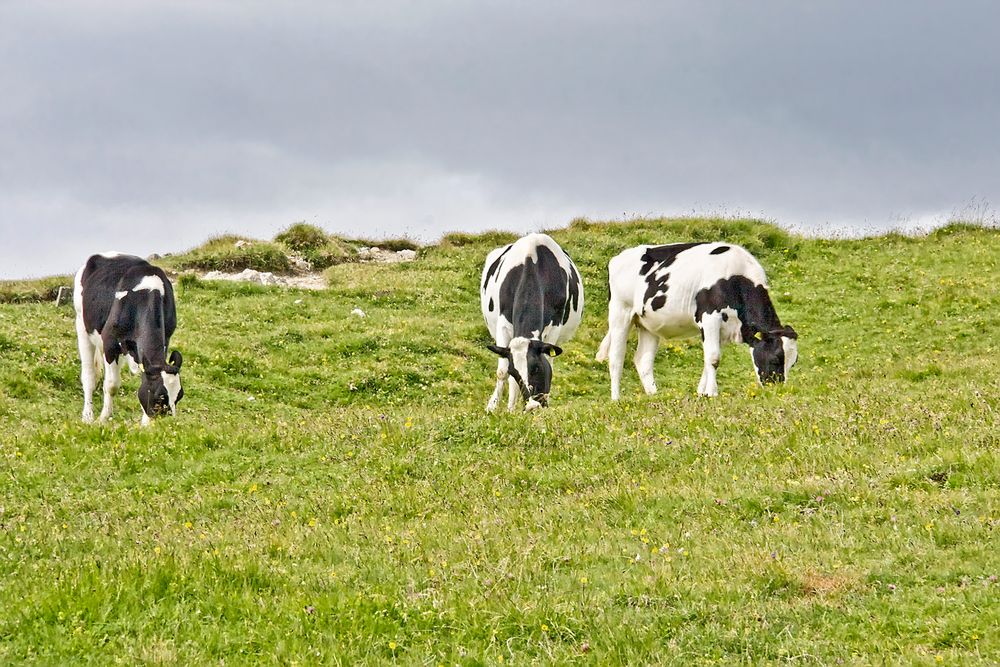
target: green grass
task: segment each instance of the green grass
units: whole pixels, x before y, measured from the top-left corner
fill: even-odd
[[[6,280],[0,281],[0,303],[26,303],[44,301],[50,301],[54,303],[58,293],[59,287],[63,286],[71,289],[73,284],[73,275],[64,275],[32,280]],[[71,303],[72,294],[64,296]]]
[[[355,259],[357,253],[354,247],[349,243],[335,236],[328,234],[319,227],[299,222],[282,231],[275,237],[275,241],[296,252],[300,253],[306,260],[310,262],[315,270],[321,270],[333,265],[343,263]]]
[[[287,248],[279,243],[255,240],[231,234],[227,234],[210,239],[205,243],[184,253],[165,257],[155,262],[165,268],[177,271],[188,269],[210,271],[238,272],[248,268],[263,271],[278,273],[288,272],[291,267],[287,254]]]
[[[179,328],[172,342],[184,352],[185,397],[178,416],[140,430],[136,379],[128,376],[111,425],[83,426],[72,310],[43,303],[0,306],[0,663],[311,664],[840,664],[996,664],[1000,658],[1000,461],[997,261],[1000,232],[958,225],[918,239],[896,236],[850,241],[807,240],[759,222],[738,220],[642,220],[610,225],[580,221],[552,233],[575,259],[585,280],[587,307],[581,330],[556,363],[551,407],[539,414],[483,415],[496,367],[478,305],[478,279],[487,250],[508,237],[456,235],[408,264],[332,266],[330,291],[320,293],[188,280],[178,283]],[[757,254],[768,272],[778,312],[800,335],[800,359],[786,386],[761,389],[754,383],[745,348],[725,347],[717,400],[694,396],[702,364],[698,340],[666,343],[656,361],[659,395],[644,397],[633,369],[626,369],[621,403],[609,404],[606,368],[592,359],[605,330],[607,259],[630,244],[713,238],[743,243]]]

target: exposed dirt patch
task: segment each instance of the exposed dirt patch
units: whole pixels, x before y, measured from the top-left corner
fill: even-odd
[[[801,577],[801,581],[804,593],[809,596],[830,597],[851,589],[854,585],[854,580],[846,575],[810,572]]]

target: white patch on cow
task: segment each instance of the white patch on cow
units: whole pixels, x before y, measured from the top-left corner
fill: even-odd
[[[533,398],[527,401],[524,408],[526,412],[530,412],[541,407],[542,407],[540,403]]]
[[[169,373],[165,371],[161,371],[162,380],[168,394],[168,402],[172,415],[176,415],[176,401],[181,388],[181,384],[179,374]]]
[[[786,336],[782,336],[782,343],[784,354],[784,368],[785,380],[787,381],[790,369],[797,362],[797,340]]]
[[[513,338],[508,346],[511,352],[511,360],[517,373],[520,375],[522,383],[527,387],[528,379],[527,354],[530,342],[529,339],[522,337]],[[531,390],[530,385],[527,389]]]
[[[74,287],[73,298],[74,308],[78,317],[82,319],[83,311],[82,276],[86,266],[85,264],[76,272],[74,279]]]
[[[116,300],[120,300],[125,297],[128,293],[128,291],[120,291],[115,293],[115,296]]]
[[[159,276],[153,275],[148,275],[143,277],[141,281],[132,289],[132,291],[151,290],[159,291],[161,295],[165,293],[164,285],[162,280]]]
[[[146,427],[150,425],[151,424],[151,420],[148,414],[147,414],[143,411],[141,423],[141,426]]]
[[[742,324],[735,309],[727,307],[721,310],[720,313],[726,316],[721,326],[720,333],[720,341],[722,344],[731,343],[742,343]]]
[[[114,251],[107,251],[98,254],[103,257],[111,259],[118,257],[122,255],[122,253]]]

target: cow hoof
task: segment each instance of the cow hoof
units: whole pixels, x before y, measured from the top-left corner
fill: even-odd
[[[98,418],[98,422],[101,423],[105,423],[110,420],[110,416],[111,415],[102,413]]]
[[[82,421],[88,424],[93,423],[94,417],[92,411],[84,411],[82,414]]]

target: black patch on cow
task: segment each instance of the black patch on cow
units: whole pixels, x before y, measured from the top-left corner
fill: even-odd
[[[695,241],[695,243],[679,243],[648,247],[641,258],[643,264],[640,270],[640,274],[644,275],[648,273],[655,264],[658,269],[665,268],[672,264],[678,255],[683,252],[690,249],[703,244]]]
[[[645,304],[649,304],[651,309],[655,311],[663,307],[666,302],[666,295],[669,272],[657,278],[657,273],[670,266],[679,254],[703,243],[678,243],[647,248],[641,258],[643,263],[640,269],[640,274],[645,276],[647,286],[644,294],[642,314],[645,314]]]
[[[730,308],[736,311],[741,324],[741,335],[744,342],[751,346],[754,359],[762,383],[784,381],[784,351],[781,336],[798,338],[794,330],[781,324],[765,287],[754,283],[745,276],[737,275],[725,279],[721,279],[711,286],[698,292],[695,298],[696,307],[695,320],[700,324],[704,315]],[[722,313],[725,322],[727,313]]]
[[[696,310],[695,321],[700,323],[704,314],[716,312],[729,308],[735,310],[742,326],[741,333],[744,341],[749,343],[757,332],[765,332],[781,328],[781,324],[765,287],[754,283],[743,275],[736,275],[729,278],[721,279],[710,287],[700,290],[695,297]]]
[[[730,250],[730,246],[720,246],[710,251],[710,255],[717,255],[722,254]]]
[[[510,250],[513,244],[506,247],[494,261],[487,270],[486,275],[485,275],[482,288],[485,290],[490,278],[499,271],[504,257]]]
[[[659,270],[659,266],[645,276],[646,288],[643,298],[643,303],[642,314],[645,314],[645,304],[649,304],[652,309],[655,310],[662,308],[666,301],[666,295],[670,273],[665,273],[658,277],[656,275]]]
[[[493,313],[494,307],[494,302],[492,297],[491,297],[488,304],[488,310]]]
[[[105,340],[106,359],[111,350],[131,352],[136,361],[141,361],[144,354],[154,363],[165,361],[166,347],[176,328],[176,311],[172,285],[163,270],[138,257],[123,255],[112,257],[94,255],[88,259],[81,278],[84,323],[88,332],[99,331]],[[158,290],[133,290],[146,276],[156,276],[162,281],[164,289],[162,296]],[[115,299],[115,293],[127,292],[122,299]]]
[[[569,255],[564,252],[570,261],[570,269],[567,289],[568,293],[563,313],[562,324],[568,322],[571,313],[578,308],[580,291],[581,280]]]
[[[723,312],[721,315],[723,322],[728,322],[729,317],[728,314],[728,313]]]
[[[512,323],[514,337],[532,338],[535,332],[541,333],[547,325],[565,324],[571,311],[579,302],[579,276],[571,269],[569,275],[560,265],[555,255],[547,246],[540,245],[535,248],[537,262],[528,256],[522,264],[509,269],[499,291],[499,309],[506,319]]]

